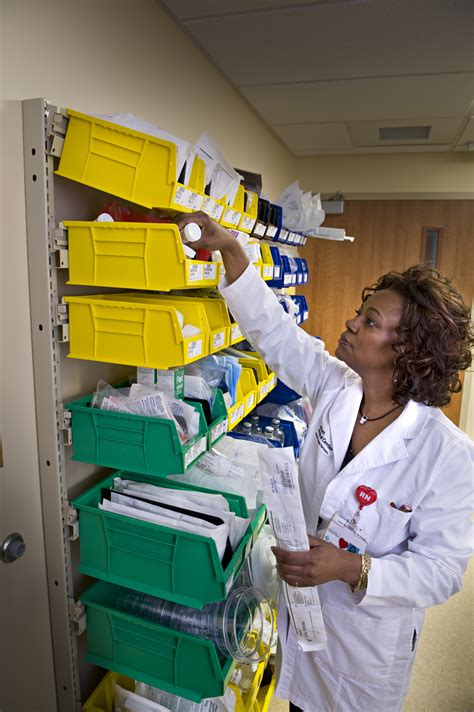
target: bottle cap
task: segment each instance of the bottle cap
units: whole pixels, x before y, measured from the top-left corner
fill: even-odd
[[[184,226],[183,230],[183,234],[186,241],[191,243],[198,241],[201,237],[201,229],[197,223],[189,223]]]

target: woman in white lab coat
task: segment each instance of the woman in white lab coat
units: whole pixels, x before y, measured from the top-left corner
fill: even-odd
[[[333,358],[324,349],[324,344],[298,328],[249,262],[235,239],[206,215],[199,213],[177,218],[180,229],[188,222],[197,222],[203,231],[198,247],[221,251],[227,273],[220,290],[245,335],[285,383],[310,399],[314,410],[300,458],[300,487],[311,548],[307,553],[275,550],[280,576],[292,586],[318,586],[328,641],[327,649],[312,654],[299,650],[285,607],[279,611],[280,665],[277,696],[291,700],[291,709],[309,712],[400,711],[407,688],[426,607],[444,602],[459,589],[471,549],[473,443],[439,411],[460,388],[459,371],[470,366],[472,338],[469,311],[458,292],[432,270],[421,267],[387,275],[363,294],[362,305],[346,325]],[[347,527],[332,544],[321,539],[335,516]]]

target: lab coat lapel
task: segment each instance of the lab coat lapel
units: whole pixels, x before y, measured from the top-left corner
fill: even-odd
[[[348,464],[340,475],[350,475],[395,462],[407,456],[407,451],[405,440],[414,437],[422,428],[426,418],[426,414],[422,406],[410,401],[400,416],[377,436],[357,455]]]
[[[349,444],[363,393],[362,384],[359,378],[355,379],[346,378],[344,387],[339,393],[330,409],[329,418],[334,457],[335,468],[337,473],[341,465]]]

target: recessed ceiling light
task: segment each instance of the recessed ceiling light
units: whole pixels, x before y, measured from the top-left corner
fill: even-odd
[[[406,127],[385,127],[379,128],[379,136],[380,140],[407,140],[426,139],[429,137],[431,126],[408,126]]]

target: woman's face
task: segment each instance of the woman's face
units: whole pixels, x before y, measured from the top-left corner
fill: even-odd
[[[389,289],[385,289],[374,293],[363,303],[354,317],[346,322],[346,330],[341,334],[335,354],[361,376],[370,373],[386,374],[392,377],[396,355],[392,347],[398,339],[397,327],[400,323],[405,302],[403,297],[396,292]]]

